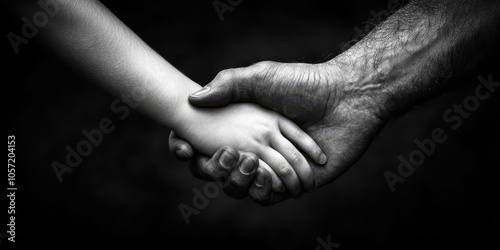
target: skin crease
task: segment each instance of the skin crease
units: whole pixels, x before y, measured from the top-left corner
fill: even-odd
[[[322,148],[328,157],[327,165],[320,167],[312,165],[318,186],[326,185],[343,173],[361,157],[376,134],[391,117],[439,92],[445,86],[452,85],[456,79],[472,73],[479,63],[488,56],[499,55],[499,50],[495,47],[500,39],[500,2],[484,0],[439,1],[435,0],[415,0],[396,12],[355,45],[330,61],[320,64],[310,64],[263,62],[244,68],[224,70],[208,85],[210,89],[204,96],[190,95],[190,102],[201,107],[223,106],[231,102],[250,101],[279,112],[301,125]],[[250,197],[260,204],[271,205],[288,198],[270,191],[268,173],[256,171],[255,182],[248,181],[240,183],[239,190],[247,190]],[[216,154],[210,159],[193,152],[189,144],[172,134],[171,149],[182,149],[186,157],[196,156],[191,168],[194,174],[203,178],[203,172],[220,169]],[[235,163],[234,170],[240,167]]]
[[[318,143],[328,156],[328,162],[325,166],[313,165],[312,166],[318,186],[326,185],[341,174],[358,159],[368,146],[371,139],[382,126],[384,121],[381,117],[379,109],[374,105],[369,108],[365,108],[371,103],[372,97],[363,97],[360,93],[364,91],[370,92],[371,89],[360,90],[351,95],[341,94],[351,92],[344,79],[338,77],[336,82],[331,81],[330,74],[341,71],[338,67],[333,72],[331,65],[285,64],[270,62],[262,62],[242,70],[247,72],[235,73],[238,69],[220,73],[213,81],[222,85],[236,81],[234,74],[246,75],[250,72],[260,72],[254,74],[251,81],[240,81],[246,83],[251,83],[255,86],[268,86],[264,88],[248,87],[254,89],[256,101],[266,107],[274,107],[274,110],[282,114],[290,106],[284,105],[279,108],[272,101],[293,103],[291,104],[301,103],[300,107],[294,105],[295,111],[301,110],[303,116],[297,115],[296,119],[306,116],[319,118],[315,121],[305,129]],[[271,204],[287,197],[283,195],[278,196],[264,188],[268,184],[268,179],[264,177],[260,181],[264,183],[262,187],[252,185],[249,190],[251,195],[267,197],[263,200],[255,199],[263,204]],[[268,98],[269,89],[275,90],[279,89],[281,93],[287,93],[282,99],[270,98],[265,101],[260,101],[259,97]],[[307,78],[314,83],[301,81],[300,72],[308,72],[317,76]],[[268,72],[279,72],[279,78]],[[308,98],[314,96],[318,98],[305,100],[297,97]],[[263,84],[271,82],[266,78],[271,76],[273,80],[271,84]],[[329,72],[326,76],[323,72]]]
[[[335,74],[331,65],[285,64],[270,62],[262,62],[242,70],[248,72],[256,72],[250,81],[243,81],[252,85],[256,102],[267,108],[271,107],[279,113],[284,113],[293,105],[295,117],[289,117],[293,120],[300,122],[303,117],[315,117],[315,120],[308,121],[311,125],[306,125],[306,131],[318,142],[325,152],[329,152],[328,163],[324,166],[314,166],[318,186],[325,184],[342,173],[340,166],[345,166],[352,163],[352,159],[357,159],[359,152],[363,152],[367,145],[367,138],[374,135],[383,122],[375,107],[368,109],[364,107],[372,100],[360,98],[360,90],[350,97],[337,94],[349,92],[346,82],[342,77],[332,78],[330,74]],[[235,73],[238,69],[221,72],[213,81],[223,85],[229,81],[236,81],[234,74],[247,75],[243,72]],[[288,93],[282,98],[272,98],[269,93]],[[300,76],[301,72],[307,72],[312,76],[306,77]],[[340,68],[334,70],[340,73]],[[304,78],[309,80],[310,82],[303,81]],[[337,82],[330,81],[336,78]]]
[[[317,186],[311,169],[304,155],[308,155],[320,163],[325,161],[319,146],[295,124],[278,114],[254,104],[236,104],[221,108],[208,110],[195,107],[188,102],[188,94],[202,88],[177,70],[147,45],[104,6],[98,1],[74,1],[54,0],[58,7],[58,12],[44,30],[43,36],[52,47],[61,52],[61,56],[81,70],[110,92],[122,98],[137,93],[144,97],[138,104],[138,109],[167,127],[180,132],[181,136],[194,144],[196,148],[205,154],[213,154],[221,147],[228,145],[238,150],[243,150],[255,153],[247,158],[265,168],[273,183],[274,191],[284,191],[283,184],[293,196],[299,196],[303,189],[310,190]],[[257,168],[251,167],[242,169],[242,173],[251,173]]]

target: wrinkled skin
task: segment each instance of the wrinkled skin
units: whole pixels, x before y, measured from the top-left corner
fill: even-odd
[[[190,103],[199,106],[221,106],[233,102],[251,101],[278,112],[291,119],[302,127],[320,146],[328,157],[326,165],[316,165],[310,161],[316,180],[316,187],[320,187],[334,180],[356,162],[364,152],[374,136],[383,125],[384,121],[383,94],[377,95],[377,85],[361,84],[363,78],[342,67],[340,63],[334,64],[286,64],[271,62],[262,62],[246,68],[231,69],[220,72],[217,76],[209,85],[210,91],[200,98],[193,94],[190,98]],[[263,171],[258,171],[254,174],[259,181],[258,185],[246,183],[249,194],[254,200],[264,205],[273,204],[287,198],[287,195],[273,193],[270,188],[270,179],[269,174]],[[207,159],[197,159],[196,172],[213,172],[214,166],[207,167]],[[186,149],[190,147],[177,139],[173,147]],[[209,160],[210,164],[214,165],[215,160]],[[239,188],[244,190],[245,186]]]

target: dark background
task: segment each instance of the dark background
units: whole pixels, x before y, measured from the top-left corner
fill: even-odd
[[[186,163],[175,160],[168,151],[169,130],[136,111],[121,122],[109,107],[115,98],[94,85],[85,76],[64,63],[42,43],[33,38],[15,54],[4,35],[3,52],[3,122],[4,136],[15,134],[17,166],[16,243],[17,247],[32,246],[71,249],[92,249],[125,246],[155,245],[167,249],[316,249],[318,237],[340,243],[340,249],[436,249],[461,248],[481,249],[490,244],[497,244],[498,230],[498,169],[500,160],[499,93],[480,104],[480,108],[454,132],[442,118],[443,112],[473,93],[479,81],[474,77],[464,79],[446,93],[390,121],[376,138],[361,160],[336,181],[297,200],[291,200],[269,207],[261,207],[249,199],[235,200],[222,193],[186,225],[178,208],[180,202],[192,206],[193,188],[202,190],[206,183],[191,176]],[[351,40],[356,26],[362,29],[371,17],[370,10],[378,11],[387,9],[387,1],[244,1],[231,12],[224,13],[224,22],[219,19],[211,1],[101,1],[153,48],[190,78],[204,86],[222,69],[249,65],[262,60],[312,62],[321,62],[340,52],[339,44]],[[397,172],[398,155],[406,156],[416,148],[413,140],[429,138],[435,127],[443,128],[449,137],[405,182],[396,185],[396,192],[391,192],[383,176],[384,171]],[[59,183],[51,166],[52,161],[64,162],[67,144],[74,148],[84,137],[80,131],[97,128],[100,121],[108,116],[117,126],[72,173],[65,174],[63,183]],[[22,15],[5,10],[4,34],[11,32],[20,33]],[[500,80],[498,62],[491,60],[476,73],[487,77],[491,72],[495,80]],[[0,248],[13,245],[1,238]],[[0,209],[6,215],[6,207]]]

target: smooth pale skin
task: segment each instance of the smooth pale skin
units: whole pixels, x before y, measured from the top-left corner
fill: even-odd
[[[82,1],[53,0],[57,4],[58,12],[44,29],[43,35],[52,46],[66,59],[116,96],[133,95],[143,97],[138,104],[140,110],[169,128],[174,129],[184,138],[195,146],[202,154],[213,155],[221,147],[230,146],[234,149],[254,153],[246,158],[251,162],[258,162],[256,156],[261,160],[259,165],[268,169],[266,173],[270,174],[276,191],[283,192],[286,188],[292,196],[299,196],[302,190],[313,190],[317,186],[313,173],[305,157],[299,149],[318,163],[324,163],[327,159],[317,144],[293,122],[276,113],[254,104],[236,104],[210,110],[197,108],[189,104],[187,95],[202,88],[182,74],[147,45],[103,5],[99,1],[91,0]],[[247,168],[241,169],[244,176],[254,173],[256,164],[244,164]],[[31,1],[31,7],[37,7],[35,2]]]
[[[230,69],[220,72],[203,93],[194,93],[189,97],[192,104],[202,107],[224,106],[232,102],[250,101],[276,111],[298,123],[317,141],[329,158],[326,166],[312,166],[318,186],[326,185],[343,173],[360,158],[375,135],[391,117],[411,106],[436,94],[445,86],[453,84],[455,79],[473,72],[476,66],[486,57],[499,55],[500,33],[500,1],[486,0],[413,0],[379,25],[362,40],[327,63],[313,64],[263,62],[244,68]],[[253,183],[250,177],[238,182],[232,181],[237,184],[225,191],[232,196],[237,189],[238,198],[246,191],[258,203],[269,206],[287,198],[272,192],[270,178],[265,171],[257,171]],[[191,169],[196,176],[208,179],[206,172],[223,171],[231,173],[232,169],[223,169],[216,155],[211,158],[195,154],[195,160]],[[170,142],[172,151],[180,149],[185,159],[193,156],[193,151],[189,144],[173,133]],[[230,150],[238,157],[244,153],[230,148],[224,148],[220,150]],[[233,168],[238,169],[239,165],[234,163]]]

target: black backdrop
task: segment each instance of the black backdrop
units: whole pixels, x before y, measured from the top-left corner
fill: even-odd
[[[168,130],[135,110],[123,122],[109,109],[115,98],[97,87],[82,74],[69,67],[35,39],[20,47],[20,52],[16,55],[4,35],[3,110],[4,136],[16,135],[17,180],[16,217],[16,244],[9,244],[4,237],[0,246],[44,246],[67,249],[91,249],[121,246],[155,245],[159,248],[174,249],[241,249],[250,248],[273,249],[314,249],[320,246],[319,238],[341,244],[339,249],[436,249],[464,247],[478,249],[494,241],[498,233],[497,176],[500,159],[499,98],[497,93],[487,100],[456,130],[451,130],[441,117],[445,111],[474,93],[479,81],[474,77],[466,79],[445,94],[425,103],[388,123],[359,162],[335,182],[297,200],[291,200],[269,207],[260,207],[249,199],[235,200],[221,194],[209,201],[209,205],[198,214],[190,217],[190,225],[186,224],[177,206],[182,203],[192,206],[193,189],[203,190],[206,183],[191,176],[186,163],[175,160],[168,152]],[[202,85],[208,83],[221,69],[243,66],[262,60],[312,62],[320,62],[337,54],[341,43],[351,40],[356,26],[363,30],[371,12],[387,9],[387,1],[244,1],[220,20],[211,1],[143,1],[102,1],[105,5],[152,47],[187,76]],[[386,170],[397,172],[399,154],[406,157],[417,148],[413,140],[428,138],[435,127],[444,128],[449,138],[403,183],[397,183],[395,192],[391,192],[383,175]],[[64,162],[67,145],[74,147],[83,139],[82,130],[97,128],[100,121],[108,116],[117,128],[105,138],[60,184],[50,164],[55,161]],[[21,15],[6,10],[5,34],[20,31]],[[476,74],[500,80],[498,63],[493,59]],[[8,208],[1,208],[3,216]]]

